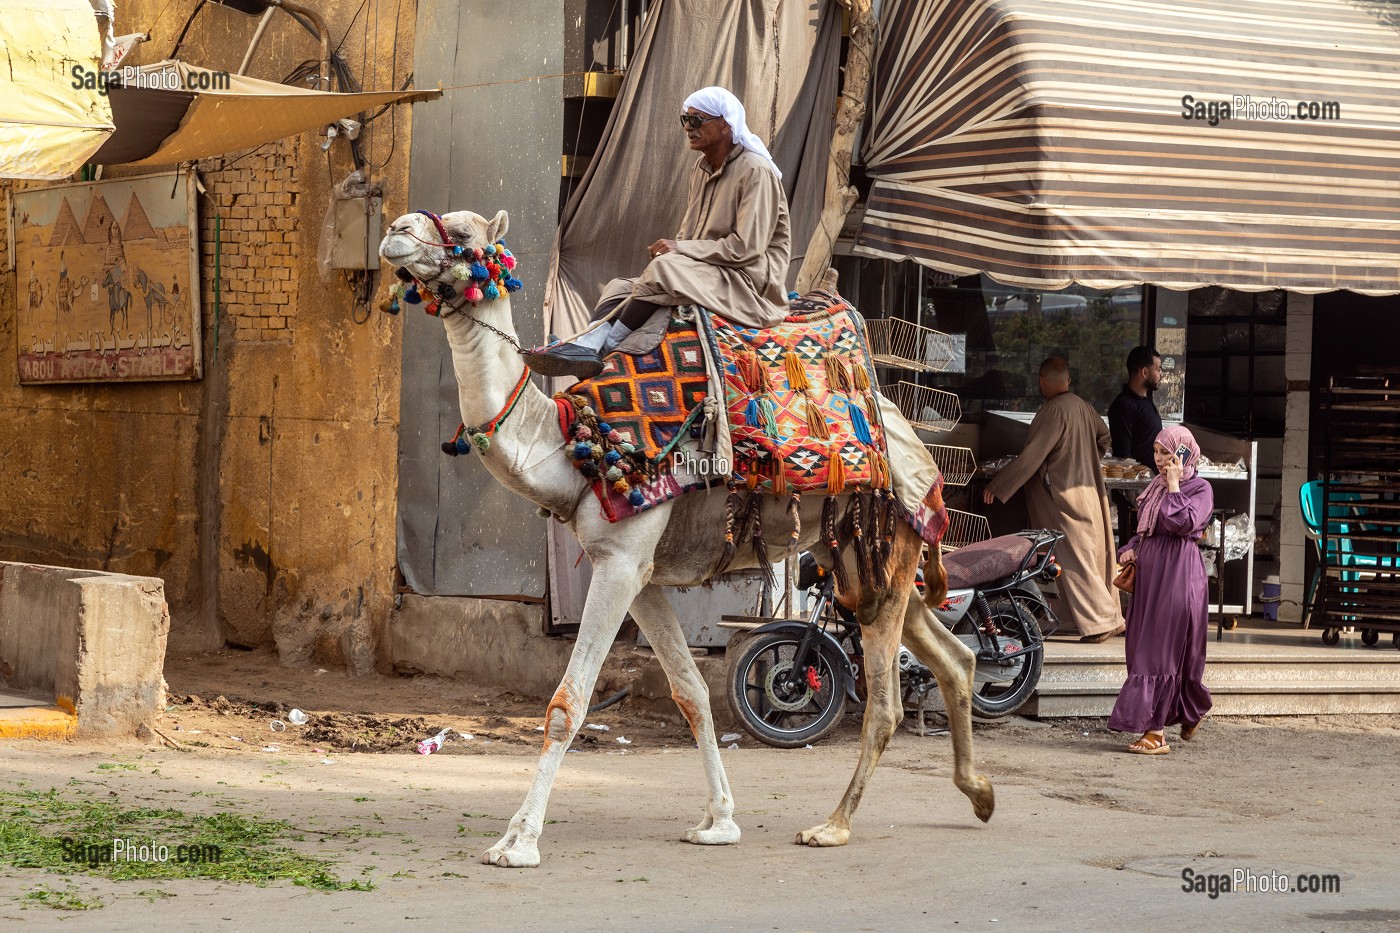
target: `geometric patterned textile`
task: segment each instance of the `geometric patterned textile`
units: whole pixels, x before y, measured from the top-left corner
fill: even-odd
[[[708,381],[700,336],[691,320],[674,315],[666,334],[656,350],[638,356],[617,352],[606,355],[602,372],[597,376],[573,385],[566,393],[584,397],[599,417],[661,472],[666,472],[665,456],[676,442],[691,413],[699,409],[708,393]]]
[[[740,327],[716,315],[709,315],[710,331],[725,369],[726,400],[735,459],[733,473],[779,494],[783,491],[839,493],[847,486],[887,489],[889,481],[884,451],[885,441],[872,388],[874,375],[856,314],[840,297],[814,293],[778,326],[764,330]]]

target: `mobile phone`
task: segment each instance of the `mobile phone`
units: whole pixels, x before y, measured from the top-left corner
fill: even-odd
[[[1182,444],[1175,450],[1175,455],[1179,463],[1180,463],[1184,466],[1190,455],[1190,449],[1187,445]]]

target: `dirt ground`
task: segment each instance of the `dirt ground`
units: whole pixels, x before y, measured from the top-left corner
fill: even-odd
[[[983,826],[952,785],[949,739],[897,733],[861,807],[850,846],[816,851],[792,845],[796,832],[823,820],[846,785],[858,750],[857,718],[817,748],[779,751],[744,737],[723,753],[745,837],[737,847],[702,848],[677,841],[704,806],[703,776],[687,730],[668,721],[640,717],[624,703],[598,714],[566,760],[551,801],[538,870],[499,870],[477,861],[520,804],[532,775],[543,704],[432,678],[364,678],[279,668],[269,654],[220,652],[189,659],[172,657],[167,674],[172,700],[159,728],[184,750],[152,740],[120,746],[26,742],[0,743],[0,790],[59,788],[58,793],[99,792],[130,805],[178,804],[190,811],[226,809],[290,822],[308,833],[297,845],[334,860],[342,876],[368,879],[374,890],[325,893],[280,884],[265,887],[177,878],[154,885],[76,874],[60,881],[101,907],[84,911],[55,911],[24,896],[56,878],[38,869],[7,869],[0,876],[0,923],[37,929],[377,929],[406,922],[473,930],[628,930],[1181,929],[1400,930],[1399,770],[1400,730],[1392,717],[1210,718],[1199,740],[1155,759],[1121,753],[1124,740],[1095,720],[977,724],[977,764],[997,785],[997,813]],[[1334,875],[1341,891],[1210,893],[1182,890],[1187,869],[1196,877]],[[446,727],[459,732],[437,755],[416,755],[412,742]],[[308,724],[275,733],[267,725],[296,707],[308,713]]]

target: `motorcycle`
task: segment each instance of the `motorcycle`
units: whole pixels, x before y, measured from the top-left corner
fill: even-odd
[[[811,601],[808,621],[778,620],[752,631],[731,656],[727,678],[729,705],[745,730],[762,742],[780,748],[800,747],[819,741],[838,726],[848,703],[865,701],[864,658],[855,614],[835,603],[833,577],[805,552],[800,558],[797,590],[808,591]],[[1057,579],[1060,569],[1053,552],[1065,535],[1054,530],[1038,530],[1003,536],[965,546],[942,556],[949,589],[944,602],[932,610],[938,621],[972,649],[977,658],[971,712],[982,719],[998,719],[1023,708],[1038,684],[1043,664],[1043,636],[1054,633],[1059,624],[1039,587]],[[933,673],[901,644],[898,657],[903,708],[922,714],[937,683]],[[911,598],[923,599],[921,577]]]

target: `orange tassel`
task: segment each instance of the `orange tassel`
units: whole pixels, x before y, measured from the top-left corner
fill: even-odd
[[[809,435],[815,439],[826,440],[830,439],[830,432],[820,406],[814,399],[806,398],[805,403],[807,424]]]
[[[755,392],[773,394],[773,388],[770,379],[768,365],[755,353],[753,357]]]
[[[781,496],[787,493],[787,482],[785,466],[783,459],[779,458],[775,458],[772,473],[772,493],[776,496]]]
[[[757,464],[753,464],[746,478],[747,489],[752,490],[756,489],[761,479],[761,475]]]
[[[756,354],[746,347],[737,352],[735,356],[735,365],[739,381],[743,383],[746,392],[753,393],[757,391],[757,374],[755,366],[757,361]]]
[[[844,464],[838,448],[830,454],[827,489],[829,495],[837,495],[843,492],[846,484]]]
[[[827,385],[829,390],[834,392],[849,393],[851,389],[849,372],[839,356],[834,353],[827,353],[824,363],[826,371]]]
[[[802,360],[795,352],[789,351],[783,355],[789,389],[793,391],[804,391],[811,388]]]
[[[852,360],[851,365],[851,370],[852,382],[857,391],[865,392],[872,388],[865,365]]]

